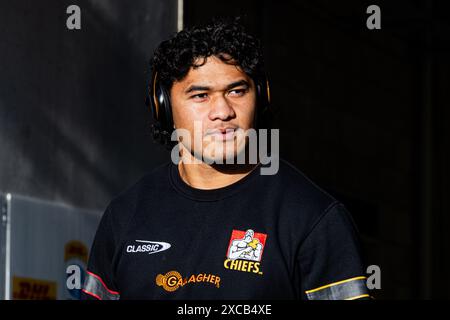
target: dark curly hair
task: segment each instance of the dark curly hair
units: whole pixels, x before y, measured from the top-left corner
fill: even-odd
[[[153,70],[157,70],[160,83],[166,88],[170,89],[175,81],[180,81],[186,76],[191,67],[197,67],[203,65],[208,57],[213,56],[220,58],[223,62],[238,66],[251,78],[256,79],[264,75],[264,66],[262,50],[259,40],[248,34],[243,26],[240,22],[240,18],[229,19],[223,18],[216,18],[211,23],[183,30],[177,33],[170,39],[162,42],[156,50],[150,63]],[[200,58],[201,64],[196,60]]]

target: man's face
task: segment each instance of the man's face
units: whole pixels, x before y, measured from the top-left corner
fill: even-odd
[[[174,83],[171,90],[171,100],[173,117],[175,128],[188,130],[190,137],[190,143],[182,141],[183,147],[200,159],[206,159],[216,162],[235,157],[245,149],[245,132],[253,127],[255,114],[256,101],[255,86],[253,80],[240,69],[234,65],[224,63],[215,56],[210,56],[202,66],[195,68],[191,68],[185,78]],[[200,138],[201,144],[194,140],[194,128],[199,129],[196,133]]]

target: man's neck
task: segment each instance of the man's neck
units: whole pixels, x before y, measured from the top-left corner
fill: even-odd
[[[195,163],[187,164],[180,161],[178,164],[178,168],[180,176],[184,182],[194,188],[201,189],[215,189],[225,187],[234,183],[240,180],[246,176],[256,168],[257,164],[233,164],[209,165],[203,162],[196,164]]]

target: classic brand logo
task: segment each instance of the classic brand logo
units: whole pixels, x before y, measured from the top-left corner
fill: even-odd
[[[214,285],[218,288],[220,287],[220,277],[212,274],[200,273],[196,275],[192,275],[188,277],[183,278],[179,272],[175,271],[169,271],[164,275],[158,274],[156,278],[156,284],[163,287],[165,291],[171,292],[175,291],[179,288],[184,286],[188,284],[193,284],[205,282],[210,283]]]
[[[161,252],[169,249],[172,246],[168,243],[164,242],[159,242],[143,240],[135,240],[135,241],[140,244],[136,245],[128,245],[126,248],[126,252],[129,253],[145,253],[152,254]]]
[[[260,269],[260,264],[265,246],[267,235],[260,233],[255,233],[253,230],[249,229],[247,231],[233,230],[232,233],[227,252],[227,258],[224,262],[224,267],[227,269],[253,273],[262,275],[262,271]]]

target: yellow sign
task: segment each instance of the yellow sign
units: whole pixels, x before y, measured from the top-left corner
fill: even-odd
[[[85,263],[87,263],[88,257],[88,249],[82,242],[75,240],[68,242],[65,246],[65,253],[64,260],[67,261],[73,258],[78,259],[84,262]]]
[[[41,280],[29,278],[13,277],[13,300],[57,300],[57,283],[52,281]]]

